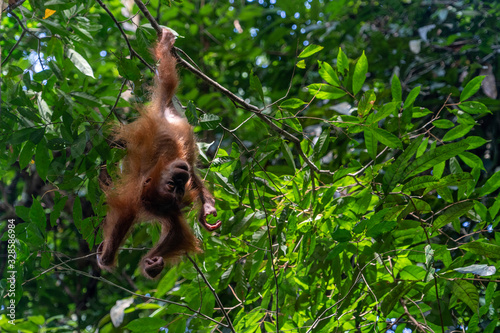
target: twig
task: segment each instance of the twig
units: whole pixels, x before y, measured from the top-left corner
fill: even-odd
[[[136,4],[143,13],[148,20],[151,24],[154,29],[156,30],[158,35],[161,36],[162,32],[162,28],[160,26],[150,13],[146,6],[144,4],[141,0],[134,0]]]
[[[41,272],[41,273],[34,277],[23,282],[21,285],[25,285],[26,283],[30,282],[47,273],[61,266],[65,265],[70,262],[79,260],[87,258],[96,255],[96,253],[92,253],[81,257],[73,258],[59,264],[57,264]]]
[[[127,44],[127,46],[132,57],[136,57],[146,66],[147,66],[152,73],[155,73],[155,69],[136,52],[132,47],[125,32],[118,21],[107,7],[102,1],[103,0],[96,0],[99,4],[108,14],[114,22],[120,31],[125,40]]]
[[[267,234],[269,243],[269,247],[270,251],[269,252],[275,283],[276,291],[275,295],[276,301],[276,332],[278,333],[280,332],[279,325],[279,286],[274,259],[272,239],[272,235],[271,235],[269,218],[266,209],[264,209],[265,216],[266,220],[267,230]],[[258,186],[255,182],[255,178],[253,177],[256,188],[256,190],[261,206],[265,207],[264,202],[263,204],[262,198],[258,190]]]
[[[73,261],[83,259],[92,256],[96,255],[96,253],[92,253],[82,257],[74,258],[68,260],[54,266],[44,271],[37,276],[24,282],[23,285],[54,269],[59,267],[66,266],[65,270],[73,272],[79,275],[88,277],[105,283],[120,289],[132,295],[150,300],[153,300],[179,306],[185,308],[190,311],[194,313],[199,315],[205,319],[227,328],[229,326],[220,322],[208,316],[197,310],[192,309],[189,305],[165,299],[158,298],[144,295],[136,293],[126,288],[112,282],[100,276],[95,276],[86,272],[74,269],[67,265],[68,263]]]
[[[234,328],[231,320],[221,301],[218,296],[217,292],[216,291],[211,285],[199,267],[189,254],[186,254],[187,257],[191,262],[204,281],[214,296],[216,301],[228,324],[229,329],[233,332],[236,332]]]
[[[40,38],[33,32],[24,25],[17,15],[16,15],[12,13],[11,12],[11,16],[14,17],[21,27],[23,31],[27,32],[28,33],[34,37],[38,39]]]
[[[433,332],[433,330],[429,328],[431,327],[426,327],[415,319],[410,313],[408,309],[404,300],[405,299],[400,299],[399,301],[403,308],[406,315],[410,321],[414,324],[417,329],[425,333],[426,332]]]
[[[109,118],[111,114],[114,114],[118,121],[122,123],[123,125],[123,122],[118,115],[115,110],[118,103],[120,99],[123,92],[123,89],[125,85],[127,80],[125,78],[122,82],[119,92],[119,93],[112,108],[111,109],[109,114],[107,115],[102,124],[99,128],[98,131],[102,128]]]
[[[442,333],[444,333],[445,332],[443,315],[442,314],[442,310],[440,302],[439,292],[437,278],[436,280],[435,274],[433,277],[435,290],[436,300],[436,301],[438,305],[439,313],[441,324]],[[425,224],[426,222],[417,215],[412,215],[414,216],[418,219],[425,234],[428,246],[431,247],[431,244],[429,236],[426,229]],[[414,203],[412,198],[410,198],[414,207],[416,207],[415,203]]]
[[[16,43],[11,49],[8,54],[5,58],[1,63],[2,67],[5,64],[13,52],[17,47],[20,43],[24,36],[25,36],[26,32],[27,31],[23,30],[21,35],[19,39],[18,39]]]
[[[9,13],[13,11],[13,10],[21,5],[26,1],[24,0],[19,0],[12,4],[10,5],[4,9],[3,8],[3,1],[0,1],[1,4],[0,9],[2,9],[2,13],[4,11],[10,12]],[[1,19],[1,14],[0,17]]]

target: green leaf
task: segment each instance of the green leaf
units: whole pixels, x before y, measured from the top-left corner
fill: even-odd
[[[77,101],[81,102],[83,105],[87,105],[93,107],[97,107],[102,106],[102,101],[95,97],[86,93],[79,91],[75,91],[70,93],[70,95],[74,97]]]
[[[41,254],[41,260],[40,264],[43,269],[45,269],[49,267],[51,257],[51,253],[47,247],[45,247]]]
[[[45,134],[45,127],[41,128],[39,128],[35,130],[35,131],[31,133],[29,139],[32,143],[37,144],[44,138]]]
[[[470,136],[463,140],[469,144],[469,148],[468,146],[467,150],[472,150],[477,148],[480,147],[490,141],[484,139],[484,138],[476,136]]]
[[[220,123],[220,119],[217,115],[211,114],[203,114],[199,119],[200,123],[200,126],[205,130],[212,130],[218,127]]]
[[[19,113],[19,114],[33,122],[38,124],[42,123],[41,119],[36,109],[31,109],[27,107],[20,106],[17,110]]]
[[[33,128],[23,128],[23,129],[15,131],[14,132],[8,141],[10,143],[14,145],[23,143],[24,142],[28,140],[29,138],[37,129]]]
[[[483,307],[487,310],[489,310],[489,307],[493,298],[495,294],[495,290],[497,285],[496,283],[488,283],[488,286],[486,287],[485,294],[485,303]],[[489,332],[489,333],[493,333],[493,330]]]
[[[73,49],[69,48],[67,52],[68,57],[78,70],[84,74],[93,78],[95,78],[93,72],[92,68],[85,58],[83,57],[77,52]]]
[[[496,259],[500,259],[500,246],[497,245],[484,242],[476,241],[474,241],[460,246],[461,249],[480,255],[484,256],[488,258]]]
[[[375,123],[383,119],[387,118],[390,114],[395,114],[397,106],[401,103],[395,102],[389,102],[382,106],[378,111],[375,116],[372,120],[371,123]]]
[[[490,113],[491,115],[491,111],[482,103],[474,101],[469,101],[471,102],[464,102],[460,103],[459,107],[461,109],[469,114],[483,114]]]
[[[462,152],[468,147],[468,143],[462,141],[453,143],[447,145],[443,145],[427,152],[423,154],[420,158],[414,160],[408,167],[405,172],[404,179],[418,174],[429,169],[435,165],[442,162],[447,160],[457,155]]]
[[[451,141],[460,138],[464,137],[474,126],[475,125],[470,125],[460,124],[446,133],[442,140],[445,141]]]
[[[86,41],[89,42],[93,41],[93,38],[91,34],[85,29],[77,25],[78,23],[76,24],[71,24],[70,27],[72,28],[76,35],[80,37],[81,39]]]
[[[77,158],[83,154],[85,150],[87,142],[87,137],[86,132],[82,132],[73,143],[71,146],[71,156],[75,158]]]
[[[250,87],[259,94],[259,96],[262,102],[264,102],[264,94],[262,85],[257,75],[254,74],[253,71],[250,74]]]
[[[403,211],[397,217],[398,221],[405,219],[407,215],[413,212],[417,212],[417,215],[430,212],[432,210],[430,205],[425,201],[416,198],[412,198],[405,207]]]
[[[33,80],[38,82],[42,82],[44,80],[48,79],[52,75],[52,71],[47,69],[39,72],[33,75]]]
[[[55,139],[50,139],[47,144],[47,148],[51,150],[61,150],[71,145],[69,142],[61,138],[53,138]]]
[[[420,118],[428,115],[433,113],[433,112],[426,108],[420,107],[413,107],[412,110],[412,118]]]
[[[435,164],[433,167],[432,172],[434,176],[440,178],[442,175],[444,171],[446,164],[444,160],[443,162]]]
[[[31,220],[30,215],[30,209],[29,207],[21,206],[15,206],[14,208],[17,216],[26,222]]]
[[[377,146],[378,142],[375,138],[373,134],[370,130],[365,130],[364,133],[365,143],[369,156],[374,160],[375,160],[377,153]]]
[[[426,150],[428,145],[429,138],[425,138],[418,148],[416,155],[416,158],[418,158],[425,153]]]
[[[304,58],[309,57],[314,54],[322,50],[325,47],[318,45],[312,44],[308,46],[299,54],[298,58]]]
[[[401,123],[406,126],[407,124],[411,124],[412,118],[414,118],[413,115],[413,111],[415,108],[411,106],[410,107],[404,108],[400,119],[401,119]]]
[[[339,88],[326,84],[310,84],[308,87],[309,93],[319,99],[337,99],[346,95],[345,91]]]
[[[250,213],[249,215],[245,216],[234,225],[232,226],[231,233],[234,236],[238,236],[242,234],[255,219],[259,219],[258,215],[260,214],[258,213]]]
[[[395,286],[385,297],[383,300],[381,307],[382,312],[385,316],[389,314],[402,297],[404,297],[409,290],[414,286],[414,282],[410,282],[402,281]]]
[[[29,141],[35,144],[37,144],[44,138],[45,134],[45,127],[41,128],[39,128],[30,134]]]
[[[366,75],[368,71],[368,63],[364,51],[363,52],[361,56],[358,60],[355,66],[353,77],[353,94],[356,95],[361,89],[366,79]]]
[[[190,124],[194,125],[198,124],[199,121],[197,113],[196,108],[193,102],[190,100],[187,105],[187,108],[189,112],[186,112],[186,116]]]
[[[384,130],[379,128],[370,128],[369,126],[368,130],[371,131],[374,136],[378,141],[387,146],[394,149],[403,149],[403,146],[401,141],[395,135]]]
[[[307,103],[297,98],[292,98],[284,101],[280,104],[280,107],[283,108],[292,109],[296,109],[301,107],[305,104],[307,104]]]
[[[57,220],[60,216],[60,214],[65,205],[67,201],[68,197],[63,197],[59,199],[52,209],[50,213],[50,221],[51,227],[53,227],[57,225]]]
[[[331,128],[327,127],[322,132],[320,136],[315,144],[313,149],[315,158],[322,158],[326,152],[328,148],[330,141],[330,129]]]
[[[454,204],[446,209],[445,211],[441,213],[439,217],[434,221],[432,228],[433,231],[437,230],[456,219],[462,216],[467,213],[471,209],[475,206],[473,201],[467,201],[465,202],[461,202]]]
[[[50,122],[51,117],[52,113],[48,105],[44,99],[42,99],[42,94],[37,94],[37,100],[39,112],[41,116],[42,119],[47,122]]]
[[[35,148],[35,144],[31,141],[27,141],[21,151],[19,158],[19,165],[20,169],[24,169],[29,163],[32,160]]]
[[[269,321],[264,321],[264,327],[266,332],[272,332],[276,331],[276,327],[275,324],[268,322]]]
[[[439,187],[450,186],[460,186],[474,179],[472,175],[468,173],[462,172],[454,174],[451,174],[439,180]]]
[[[478,291],[475,286],[471,283],[467,281],[461,280],[454,280],[452,286],[452,292],[457,298],[459,300],[463,302],[471,309],[473,313],[477,313],[479,306],[479,295]]]
[[[30,221],[38,226],[41,232],[45,235],[45,233],[47,222],[46,216],[43,208],[39,200],[38,199],[34,199],[29,213]]]
[[[341,86],[341,84],[337,74],[333,68],[328,63],[324,62],[318,61],[319,69],[319,73],[322,79],[324,80],[331,85],[339,87]]]
[[[82,225],[83,215],[81,202],[79,197],[75,197],[75,199],[73,205],[73,222],[79,231],[81,231]]]
[[[74,1],[62,0],[51,0],[44,3],[45,8],[46,7],[55,10],[63,10],[68,9],[78,4]]]
[[[412,192],[421,189],[436,185],[439,183],[439,179],[437,177],[431,176],[419,176],[421,177],[416,177],[411,180],[405,184],[404,185],[402,189],[403,192],[408,191]]]
[[[53,35],[57,34],[61,36],[67,36],[71,33],[63,27],[60,23],[50,20],[37,19],[41,24],[51,31]]]
[[[149,40],[148,36],[152,36],[148,29],[146,29],[142,26],[138,26],[136,32],[136,37],[140,50],[142,50],[146,51],[148,48],[150,43]]]
[[[338,228],[338,229],[334,231],[331,235],[332,239],[336,241],[341,243],[350,241],[352,238],[350,231],[346,230],[347,229]]]
[[[474,154],[469,152],[464,152],[458,155],[462,160],[465,164],[466,164],[471,168],[477,168],[483,170],[485,170],[483,162],[481,158]]]
[[[416,98],[419,94],[420,92],[421,86],[417,86],[411,90],[404,103],[404,104],[403,108],[405,109],[413,105],[414,102]]]
[[[239,196],[238,192],[233,185],[234,184],[229,183],[228,178],[224,176],[220,173],[218,172],[216,172],[214,173],[218,181],[218,184],[222,186],[227,192],[237,197]]]
[[[462,102],[466,100],[472,96],[478,91],[485,76],[478,76],[469,81],[468,83],[463,90],[460,96],[460,102]]]
[[[370,221],[370,224],[366,232],[366,236],[375,238],[383,234],[383,233],[392,231],[397,225],[397,221],[382,221],[378,223],[373,223],[373,221]]]
[[[154,297],[156,297],[160,298],[164,296],[174,287],[177,280],[177,273],[178,275],[177,269],[171,269],[167,271],[167,272],[161,279],[158,283]]]
[[[296,68],[305,69],[306,67],[306,65],[304,60],[299,60],[301,61],[297,62],[296,66],[298,67]]]
[[[425,278],[426,274],[427,274],[425,269],[421,267],[414,265],[410,265],[412,266],[407,266],[402,269],[399,273],[402,279],[407,280],[421,281]]]
[[[402,89],[400,81],[397,75],[393,75],[391,82],[392,101],[395,102],[402,101]]]
[[[121,75],[126,78],[132,81],[136,81],[140,79],[142,74],[141,73],[139,69],[135,60],[137,58],[129,59],[124,57],[120,57],[119,59],[118,66],[118,70]]]
[[[282,149],[283,155],[288,165],[292,167],[295,173],[296,169],[295,163],[294,161],[294,157],[292,153],[290,148],[287,143],[283,140],[281,144],[282,145]]]
[[[364,93],[358,105],[358,116],[363,117],[369,113],[373,106],[376,100],[376,96],[372,88]]]
[[[455,125],[452,121],[445,119],[440,119],[432,122],[433,125],[438,128],[445,129],[451,128],[455,126]]]
[[[127,324],[125,327],[133,332],[141,332],[148,333],[152,332],[157,333],[162,326],[167,326],[168,322],[159,318],[155,317],[147,317],[143,318],[136,319]]]
[[[482,187],[479,192],[481,196],[485,196],[497,190],[500,186],[500,171],[498,171],[490,177]]]
[[[387,169],[383,179],[383,188],[385,193],[386,193],[393,189],[394,186],[402,179],[404,171],[408,165],[409,160],[411,159],[417,150],[423,139],[423,134],[413,140],[410,144],[389,168]]]
[[[9,65],[7,74],[3,76],[5,77],[3,78],[9,78],[17,76],[21,74],[23,74],[24,70],[19,67],[11,65]]]
[[[36,148],[35,157],[35,161],[36,169],[41,179],[45,181],[47,177],[48,169],[49,165],[51,161],[50,157],[49,152],[46,145],[45,140],[41,140],[38,144]]]
[[[346,55],[342,50],[340,47],[339,50],[337,58],[337,68],[341,75],[344,75],[344,73],[349,71],[349,61]]]

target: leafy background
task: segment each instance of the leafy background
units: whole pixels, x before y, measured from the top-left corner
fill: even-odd
[[[496,83],[499,72],[500,3],[493,1],[344,1],[157,1],[9,1],[1,16],[1,73],[0,168],[2,251],[7,259],[7,219],[16,219],[16,322],[8,324],[8,260],[2,260],[0,327],[2,331],[210,332],[498,332],[500,300],[499,277],[500,242],[499,231],[499,107]],[[197,227],[195,210],[185,212],[201,242],[205,253],[187,258],[154,281],[144,279],[135,266],[160,235],[155,224],[143,224],[134,229],[120,254],[118,268],[112,274],[98,270],[94,252],[102,237],[98,229],[107,209],[97,179],[103,164],[114,174],[125,151],[108,146],[110,124],[136,119],[138,106],[148,101],[155,66],[149,50],[156,40],[157,22],[177,31],[182,83],[177,95],[200,141],[200,172],[215,195],[222,228],[211,235]]]

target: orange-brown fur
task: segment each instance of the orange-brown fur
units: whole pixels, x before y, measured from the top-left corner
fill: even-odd
[[[109,207],[103,228],[103,241],[97,250],[100,254],[98,260],[100,267],[107,269],[115,264],[116,252],[126,237],[132,225],[142,220],[158,220],[162,225],[162,236],[157,245],[141,261],[142,272],[149,277],[156,277],[164,267],[164,262],[175,262],[183,253],[200,251],[198,241],[184,219],[181,209],[198,197],[201,202],[199,221],[201,225],[211,232],[220,226],[220,221],[213,225],[206,223],[206,216],[210,214],[216,216],[213,197],[196,174],[195,167],[198,151],[192,128],[184,117],[180,116],[172,105],[172,98],[178,84],[175,59],[171,52],[175,38],[171,32],[165,29],[155,50],[155,56],[160,62],[151,104],[142,111],[140,117],[133,123],[119,127],[115,132],[115,139],[126,144],[127,152],[119,179],[114,184],[104,188]]]

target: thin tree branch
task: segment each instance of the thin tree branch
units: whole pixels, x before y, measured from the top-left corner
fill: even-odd
[[[147,66],[152,73],[155,73],[155,69],[136,52],[132,47],[125,32],[120,24],[115,17],[107,7],[102,1],[103,0],[96,0],[102,8],[106,11],[120,31],[126,42],[130,53],[131,57],[135,57],[139,59],[143,64]]]
[[[159,37],[162,33],[162,29],[160,26],[150,13],[146,6],[141,0],[134,0],[136,4],[151,24],[152,26],[156,31]]]
[[[192,309],[189,305],[173,301],[167,299],[163,299],[139,294],[119,285],[112,282],[100,276],[95,276],[86,272],[75,269],[67,265],[70,262],[87,258],[95,255],[98,253],[92,253],[81,257],[69,259],[59,264],[55,265],[48,269],[44,271],[37,276],[24,282],[23,281],[23,285],[57,268],[68,271],[73,272],[81,276],[85,276],[105,283],[120,289],[132,295],[150,300],[153,300],[183,307],[192,312],[199,315],[205,319],[227,328],[229,326],[220,322],[204,314],[197,310]]]
[[[189,254],[186,254],[187,257],[191,262],[204,281],[214,296],[216,301],[228,324],[229,329],[233,332],[236,332],[233,326],[232,322],[219,297],[216,291],[211,285],[199,267]]]
[[[10,12],[9,13],[13,11],[13,10],[21,5],[26,1],[24,0],[18,0],[14,4],[7,6],[4,10],[3,7],[3,3],[1,4],[0,9],[2,9],[2,13],[4,11]],[[3,2],[2,0],[1,2]]]
[[[12,54],[17,47],[23,38],[25,34],[26,36],[26,32],[24,29],[22,33],[21,32],[21,37],[19,37],[19,38],[14,46],[10,49],[9,53],[2,62],[2,66],[7,62]],[[0,18],[1,20],[1,16]],[[1,52],[1,48],[0,50]]]
[[[271,227],[268,214],[266,209],[264,209],[265,216],[267,229],[267,233],[269,245],[269,256],[271,261],[271,265],[275,282],[276,291],[275,295],[276,301],[276,332],[278,333],[280,332],[279,325],[279,313],[280,315],[279,306],[279,284],[275,264],[274,260],[273,247],[271,231]],[[259,192],[257,184],[255,183],[255,179],[253,176],[255,186],[259,201],[262,207],[266,207],[265,206],[262,200],[262,197]]]
[[[417,321],[411,314],[408,309],[404,300],[405,299],[400,299],[399,301],[402,306],[404,310],[405,314],[408,318],[415,326],[418,330],[425,333],[426,332],[434,332],[431,328]]]

